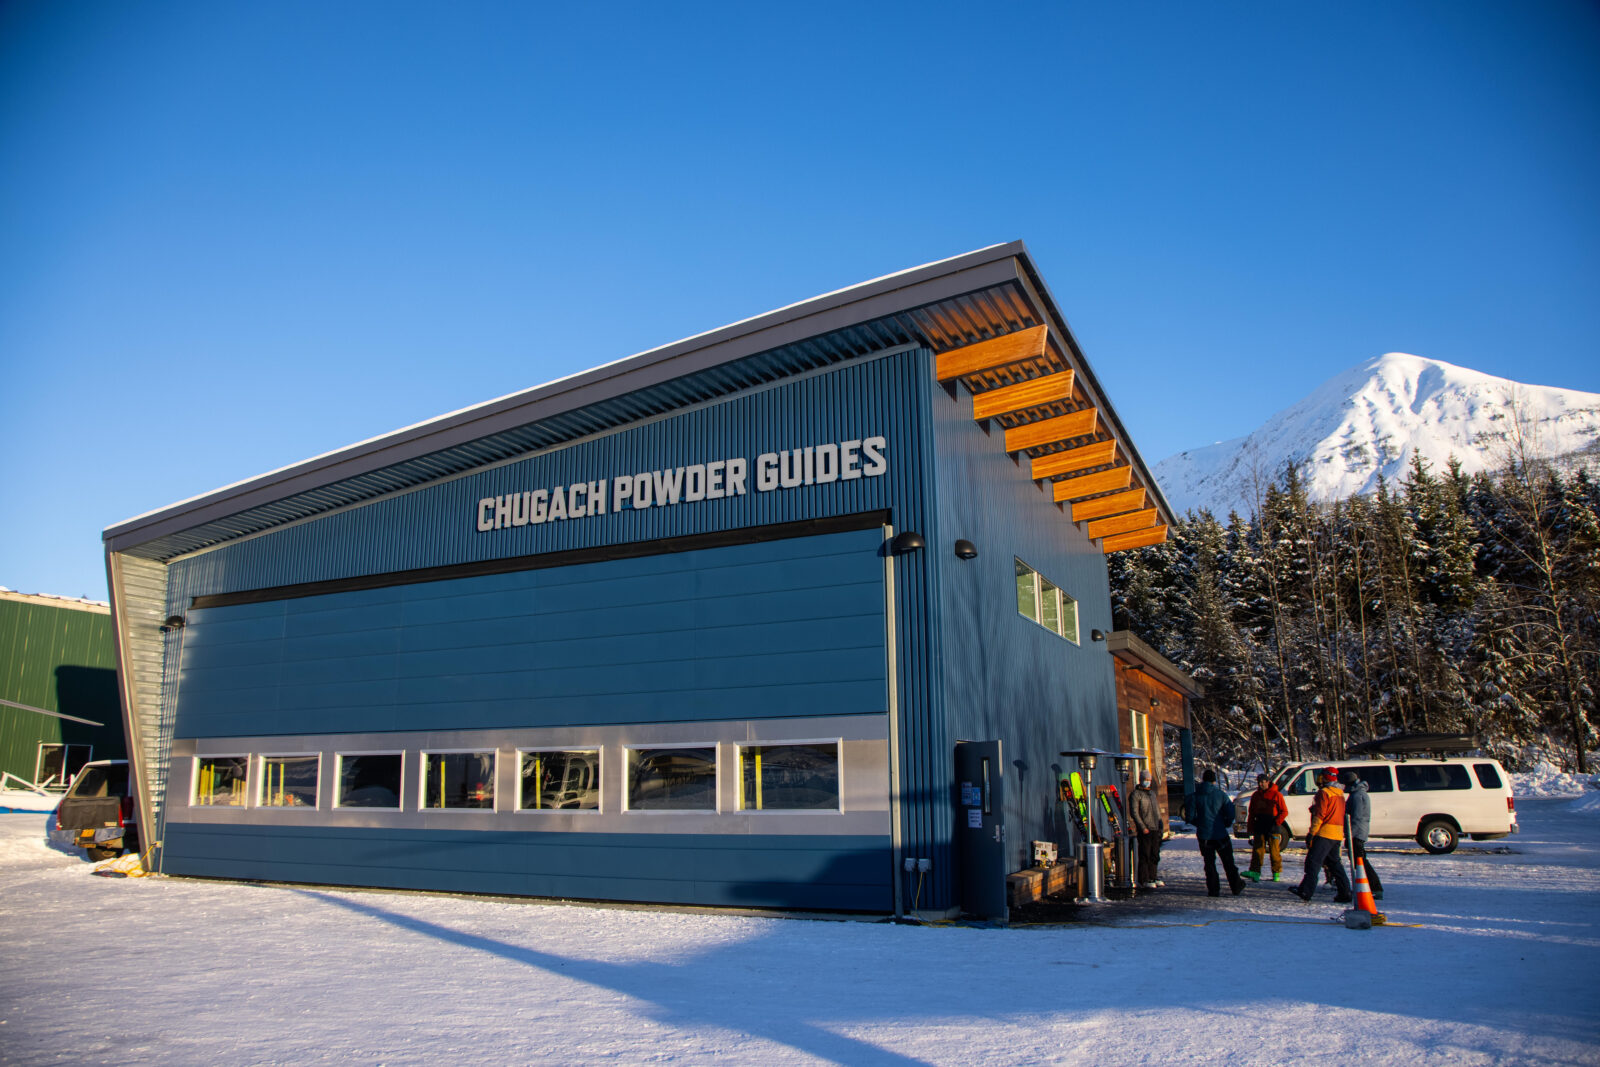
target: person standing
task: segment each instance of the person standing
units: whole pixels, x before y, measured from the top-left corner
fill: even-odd
[[[1146,770],[1140,773],[1138,785],[1129,797],[1128,815],[1130,823],[1137,837],[1138,867],[1139,888],[1159,888],[1164,886],[1158,872],[1162,839],[1162,830],[1159,806],[1152,789],[1152,775]]]
[[[1337,768],[1329,767],[1322,772],[1320,788],[1311,806],[1304,877],[1298,886],[1289,888],[1290,892],[1309,904],[1317,887],[1318,874],[1327,866],[1334,879],[1336,893],[1334,903],[1347,903],[1352,900],[1351,887],[1338,853],[1344,839],[1345,797],[1340,787]]]
[[[1195,827],[1200,850],[1205,866],[1205,875],[1208,896],[1215,897],[1221,895],[1216,863],[1220,857],[1232,893],[1237,896],[1244,888],[1244,881],[1236,867],[1231,841],[1231,832],[1236,813],[1233,801],[1216,785],[1216,771],[1207,768],[1202,777],[1202,783],[1190,802],[1189,820]]]
[[[1282,869],[1280,826],[1288,819],[1288,808],[1281,792],[1266,774],[1257,774],[1257,786],[1250,800],[1247,815],[1247,829],[1250,835],[1252,847],[1250,868],[1242,874],[1253,881],[1260,881],[1264,856],[1270,854],[1273,881],[1280,881]]]
[[[1367,855],[1366,845],[1370,834],[1371,805],[1367,783],[1348,768],[1339,777],[1346,793],[1346,814],[1349,831],[1352,872],[1354,878],[1354,864],[1362,864],[1374,899],[1381,900],[1383,896],[1382,884]]]

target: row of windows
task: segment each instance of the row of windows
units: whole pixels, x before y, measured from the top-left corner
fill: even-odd
[[[1057,586],[1019,559],[1015,559],[1017,604],[1019,613],[1054,633],[1074,643],[1079,643],[1077,602]]]
[[[737,810],[840,811],[840,744],[836,741],[737,746]],[[317,808],[322,760],[321,754],[300,755],[212,756],[195,758],[191,805],[224,807]],[[717,744],[624,747],[624,811],[717,811],[718,749]],[[602,757],[599,749],[517,749],[518,787],[515,805],[518,811],[601,811]],[[500,756],[498,751],[422,751],[416,805],[417,809],[496,809],[495,785]],[[335,754],[333,805],[337,807],[400,810],[405,792],[401,752]]]

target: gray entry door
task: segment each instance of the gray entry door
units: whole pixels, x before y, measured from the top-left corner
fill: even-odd
[[[1001,741],[957,742],[955,753],[955,766],[958,795],[956,835],[961,907],[965,913],[981,918],[1004,920],[1008,918],[1006,898],[1006,854]]]

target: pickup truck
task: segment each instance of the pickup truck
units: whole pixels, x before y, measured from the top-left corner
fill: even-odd
[[[139,851],[139,828],[135,802],[131,794],[128,762],[123,760],[93,762],[83,765],[56,809],[56,830],[71,833],[74,845],[84,848],[90,860],[102,860],[117,856],[124,850]]]

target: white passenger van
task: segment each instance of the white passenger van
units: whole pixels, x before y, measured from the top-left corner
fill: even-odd
[[[1495,759],[1470,758],[1417,758],[1394,761],[1362,759],[1336,760],[1290,764],[1272,777],[1282,791],[1289,811],[1285,841],[1308,834],[1310,806],[1318,788],[1317,778],[1327,766],[1351,771],[1366,782],[1371,806],[1370,838],[1415,839],[1428,853],[1443,854],[1454,850],[1462,833],[1476,840],[1496,839],[1519,831],[1509,777]],[[1247,836],[1245,822],[1253,784],[1236,798],[1236,836]]]

